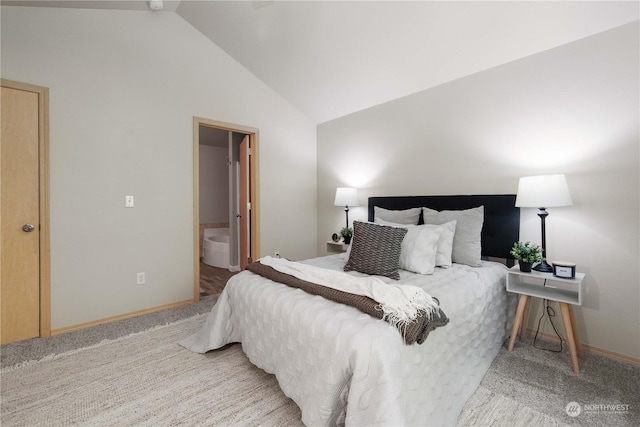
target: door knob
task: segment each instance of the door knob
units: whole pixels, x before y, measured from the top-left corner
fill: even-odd
[[[22,228],[23,231],[26,232],[30,232],[34,230],[34,226],[31,224],[25,224]]]

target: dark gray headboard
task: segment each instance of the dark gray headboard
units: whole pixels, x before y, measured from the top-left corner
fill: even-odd
[[[485,215],[481,238],[483,257],[512,258],[509,252],[514,242],[519,241],[520,217],[520,209],[515,206],[516,195],[463,195],[459,196],[403,196],[381,197],[370,197],[368,204],[368,221],[374,221],[374,207],[376,206],[387,209],[396,210],[418,207],[425,207],[437,210],[460,210],[483,206]],[[422,214],[418,223],[422,224]]]

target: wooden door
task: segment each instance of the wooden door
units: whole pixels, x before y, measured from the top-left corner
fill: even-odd
[[[0,265],[1,275],[0,303],[1,309],[0,332],[2,344],[40,336],[40,247],[39,158],[40,147],[39,142],[39,94],[33,92],[2,86],[1,93],[0,204],[1,243],[0,248]]]
[[[248,263],[249,254],[251,253],[250,247],[251,243],[250,230],[251,213],[250,202],[250,168],[251,154],[250,137],[246,134],[240,145],[240,169],[239,174],[240,224],[239,237],[240,235],[240,258],[239,262],[241,271],[245,269]]]

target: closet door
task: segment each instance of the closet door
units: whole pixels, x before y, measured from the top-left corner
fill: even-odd
[[[39,173],[39,94],[2,86],[1,91],[1,135],[0,164],[1,242],[0,251],[1,287],[0,291],[1,319],[1,344],[40,336],[40,259]]]

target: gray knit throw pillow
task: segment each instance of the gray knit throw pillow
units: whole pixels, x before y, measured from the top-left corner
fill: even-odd
[[[407,232],[407,228],[399,228],[369,223],[354,221],[353,226],[354,230],[351,250],[349,258],[344,268],[345,271],[357,271],[365,274],[386,276],[397,280],[400,278],[399,271],[399,264],[402,242]]]

